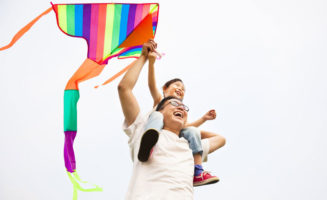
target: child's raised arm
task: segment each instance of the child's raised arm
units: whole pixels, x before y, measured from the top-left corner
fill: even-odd
[[[191,123],[186,124],[186,128],[187,127],[191,126],[198,127],[208,120],[212,120],[216,118],[216,112],[213,108],[212,110],[210,110],[204,115],[199,119]]]
[[[154,65],[157,55],[157,53],[155,52],[150,52],[148,55],[149,64],[148,79],[148,84],[150,91],[152,97],[154,101],[154,107],[161,101],[163,97],[162,96],[160,93],[159,89],[157,87],[155,78],[155,74]]]

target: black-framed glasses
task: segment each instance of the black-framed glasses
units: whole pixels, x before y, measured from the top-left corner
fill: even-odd
[[[175,107],[182,107],[187,113],[189,110],[189,108],[185,105],[181,103],[180,103],[177,101],[171,100],[173,101],[168,102]],[[168,105],[167,103],[166,105]]]

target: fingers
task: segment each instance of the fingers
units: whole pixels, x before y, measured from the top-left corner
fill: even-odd
[[[216,118],[216,111],[213,109],[209,111],[209,115],[214,119]]]
[[[151,51],[152,47],[150,43],[144,43],[142,49],[142,53],[144,56],[148,56],[149,52]]]
[[[153,46],[154,49],[158,48],[157,47],[157,43],[152,39],[149,40],[149,41]]]
[[[153,39],[149,39],[148,42],[149,43],[153,46],[153,49],[156,49],[157,48],[157,44]]]
[[[153,39],[149,39],[148,42],[147,42],[144,44],[149,52],[153,51],[156,52],[155,48],[156,49],[157,48],[157,44]]]
[[[159,60],[162,56],[160,53],[155,50],[154,52],[156,55],[157,58],[158,56]]]
[[[208,112],[211,114],[212,114],[216,115],[216,111],[213,109]]]
[[[157,52],[156,48],[157,50],[157,44],[153,39],[149,39],[148,43],[149,42],[151,46],[151,49],[148,51],[153,52],[155,53],[157,57],[161,58],[161,54],[158,52]]]
[[[156,59],[157,55],[154,51],[150,51],[148,54],[148,58],[151,59]]]
[[[162,55],[156,51],[157,45],[157,44],[153,39],[149,39],[146,43],[143,44],[143,54],[146,56],[157,57],[161,58]],[[151,54],[154,53],[156,54]]]
[[[150,56],[155,57],[156,56],[156,52],[152,51],[150,51],[148,55],[150,58]]]

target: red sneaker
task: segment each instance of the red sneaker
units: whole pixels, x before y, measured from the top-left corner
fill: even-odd
[[[194,186],[199,186],[204,185],[211,184],[215,183],[219,181],[219,178],[215,176],[212,176],[209,172],[205,171],[203,171],[200,175],[196,176],[194,176],[193,185]]]

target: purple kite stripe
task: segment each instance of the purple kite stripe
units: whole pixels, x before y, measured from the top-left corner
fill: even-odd
[[[128,20],[127,29],[127,36],[133,31],[134,27],[135,17],[137,5],[135,4],[131,4],[129,10]]]
[[[64,150],[64,154],[65,166],[68,172],[72,173],[74,172],[76,168],[76,164],[74,152],[73,145],[75,137],[76,137],[77,131],[65,131],[65,137]]]
[[[89,45],[90,33],[90,28],[91,12],[91,5],[89,4],[84,4],[83,11],[83,36],[87,41]]]

